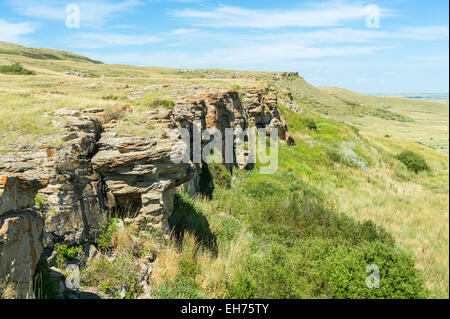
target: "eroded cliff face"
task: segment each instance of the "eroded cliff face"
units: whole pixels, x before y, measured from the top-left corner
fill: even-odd
[[[18,298],[33,298],[32,285],[34,272],[38,261],[43,249],[42,241],[44,224],[44,220],[33,208],[38,190],[47,186],[47,179],[35,178],[27,178],[22,176],[6,175],[0,175],[0,277],[3,280],[7,279],[12,282],[15,287]]]
[[[70,245],[80,243],[85,240],[96,243],[106,211],[119,213],[128,223],[136,223],[142,228],[152,227],[167,236],[169,232],[168,219],[172,212],[176,188],[181,186],[193,196],[198,190],[202,163],[174,163],[170,156],[171,150],[178,141],[170,138],[172,128],[187,128],[191,133],[194,121],[200,121],[202,130],[216,128],[224,134],[226,128],[247,128],[253,126],[270,129],[277,128],[280,140],[292,145],[296,143],[289,135],[286,123],[278,109],[277,90],[267,88],[247,90],[240,93],[232,89],[215,92],[199,92],[194,99],[179,100],[174,108],[147,112],[144,121],[150,128],[145,135],[119,135],[115,130],[115,121],[109,122],[102,109],[89,109],[82,112],[64,109],[54,112],[62,118],[56,125],[64,127],[64,133],[58,137],[63,141],[57,148],[47,143],[33,147],[22,147],[18,152],[0,155],[0,173],[15,174],[17,181],[28,181],[32,187],[24,187],[24,183],[16,182],[16,188],[6,187],[0,198],[1,208],[1,256],[0,275],[10,272],[11,259],[22,260],[21,274],[28,272],[27,280],[32,276],[36,262],[42,251],[42,237],[44,246],[51,248],[57,242],[63,242]],[[31,210],[38,189],[41,200],[40,215]],[[26,176],[40,176],[45,183],[26,178]],[[32,246],[33,254],[23,255]]]

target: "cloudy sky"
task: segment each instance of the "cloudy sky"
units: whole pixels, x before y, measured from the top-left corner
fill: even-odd
[[[27,46],[52,48],[72,51],[108,63],[154,66],[281,71],[297,71],[314,85],[343,87],[361,92],[376,93],[449,92],[449,2],[442,0],[338,1],[246,0],[101,0],[95,1],[79,0],[0,0],[0,40],[18,43]],[[75,23],[77,9],[79,9],[79,26]]]

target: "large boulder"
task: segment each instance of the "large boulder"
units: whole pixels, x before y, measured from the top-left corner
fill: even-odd
[[[47,183],[47,179],[33,178],[28,178],[23,176],[5,175],[0,175],[0,184],[0,278],[10,280],[15,287],[18,298],[28,298],[33,297],[32,287],[33,277],[37,263],[43,250],[43,237],[44,219],[32,209],[35,197],[39,189],[46,187]]]

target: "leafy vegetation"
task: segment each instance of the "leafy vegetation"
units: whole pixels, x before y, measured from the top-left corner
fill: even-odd
[[[47,204],[47,201],[42,196],[38,195],[36,195],[35,200],[35,206],[40,207],[41,207]]]
[[[426,161],[424,157],[412,151],[406,150],[397,155],[397,159],[401,161],[408,169],[415,172],[416,174],[421,171],[430,171],[430,168]]]
[[[21,75],[25,75],[36,74],[32,71],[28,70],[23,67],[20,63],[17,62],[10,65],[0,65],[0,73]]]
[[[76,246],[78,245],[70,246],[63,244],[57,243],[54,247],[54,252],[55,250],[57,254],[55,263],[58,268],[61,269],[65,269],[68,263],[72,262],[77,258],[78,254],[82,251],[83,247],[82,245]]]
[[[98,242],[98,247],[102,250],[100,251],[107,252],[112,246],[112,237],[114,233],[118,230],[118,226],[117,225],[118,219],[114,217],[109,217],[108,215],[107,221],[103,224],[101,226],[101,232],[98,239],[97,244]]]

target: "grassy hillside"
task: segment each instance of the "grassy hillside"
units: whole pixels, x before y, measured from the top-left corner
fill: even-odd
[[[330,118],[342,120],[357,127],[363,132],[376,132],[383,135],[405,138],[430,147],[444,153],[448,154],[449,148],[449,103],[393,97],[372,96],[360,94],[345,89],[326,87],[314,87],[301,80],[288,79],[276,82],[279,85],[288,88],[295,93],[296,97],[301,104]]]
[[[270,176],[259,175],[257,171],[237,171],[223,180],[231,182],[217,184],[211,199],[199,198],[192,200],[179,193],[175,212],[170,221],[174,229],[174,241],[162,242],[152,237],[138,239],[143,250],[158,253],[158,258],[154,264],[151,284],[156,297],[268,297],[325,298],[372,297],[410,298],[431,296],[445,298],[449,297],[448,194],[449,172],[448,151],[448,104],[395,98],[367,96],[341,89],[313,87],[301,78],[272,79],[271,73],[221,70],[194,70],[186,73],[176,69],[103,64],[70,53],[46,49],[29,49],[10,44],[0,43],[0,66],[18,62],[36,74],[26,75],[0,74],[0,152],[11,152],[20,147],[46,143],[58,146],[59,123],[50,111],[65,107],[79,110],[91,107],[111,109],[124,104],[131,104],[134,113],[118,120],[117,131],[140,134],[149,128],[141,126],[145,111],[160,107],[170,107],[177,98],[191,96],[198,90],[229,87],[244,88],[276,85],[281,91],[289,90],[304,112],[296,114],[283,105],[279,107],[287,119],[290,133],[298,143],[295,147],[280,146],[278,173]],[[83,276],[84,285],[107,289],[101,284],[107,280],[110,286],[117,285],[117,274],[124,267],[132,272],[133,263],[129,253],[135,245],[134,229],[117,229],[110,248],[122,253],[122,258],[115,264],[99,261],[89,266]],[[395,156],[404,150],[412,150],[425,158],[431,169],[417,174],[409,170]],[[366,265],[374,263],[378,265],[385,280],[381,289],[365,289]],[[210,167],[214,179],[224,171]],[[63,72],[89,74],[85,77],[63,74]],[[310,122],[315,122],[317,130],[308,129]]]

